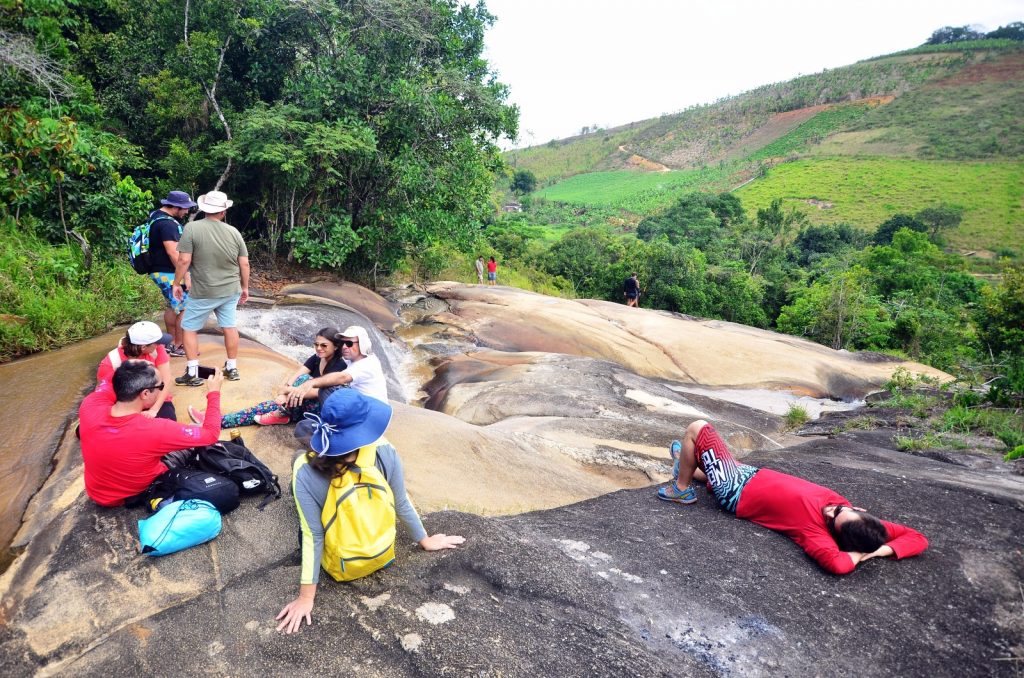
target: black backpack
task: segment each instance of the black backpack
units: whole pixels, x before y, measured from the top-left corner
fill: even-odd
[[[239,437],[233,440],[219,442],[212,445],[196,449],[199,469],[218,474],[233,480],[242,494],[262,494],[266,495],[259,507],[260,511],[272,500],[280,498],[281,491],[277,476],[246,447],[243,440]]]
[[[159,479],[161,486],[150,490],[150,496],[167,498],[172,497],[176,500],[199,499],[209,502],[222,514],[227,514],[239,506],[239,490],[235,483],[221,475],[203,470],[191,468],[176,468],[170,470]]]

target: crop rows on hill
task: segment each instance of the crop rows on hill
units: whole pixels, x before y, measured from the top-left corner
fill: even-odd
[[[1012,162],[960,162],[891,158],[840,158],[805,159],[783,164],[771,169],[765,177],[736,191],[748,213],[767,206],[773,199],[782,198],[785,205],[805,211],[811,222],[819,224],[845,222],[871,231],[897,212],[911,214],[921,209],[943,203],[964,207],[963,222],[955,232],[948,234],[951,244],[960,248],[997,250],[1008,246],[1019,250],[1024,238],[1024,164]]]
[[[784,157],[791,153],[804,150],[811,145],[817,144],[828,135],[845,128],[865,115],[870,109],[868,104],[855,103],[824,110],[789,133],[764,146],[749,156],[751,160],[761,160],[778,157]]]
[[[611,207],[639,214],[649,214],[667,206],[682,193],[719,185],[731,175],[731,168],[707,168],[700,170],[647,173],[627,171],[596,172],[576,175],[535,193],[536,198],[572,204]]]

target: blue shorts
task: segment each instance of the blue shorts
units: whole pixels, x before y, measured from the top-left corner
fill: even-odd
[[[496,272],[488,272],[488,280],[491,281],[496,281],[497,276]]]
[[[182,330],[197,332],[202,329],[209,314],[215,311],[218,326],[222,328],[234,328],[236,324],[236,307],[241,295],[240,293],[227,297],[204,299],[190,298],[189,302],[185,309],[181,323]]]
[[[180,314],[182,311],[188,298],[188,292],[183,290],[183,298],[181,302],[174,298],[172,291],[172,287],[175,274],[166,272],[152,272],[148,275],[158,287],[163,295],[169,306],[176,314]]]

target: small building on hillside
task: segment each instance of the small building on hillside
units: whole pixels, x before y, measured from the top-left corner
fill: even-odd
[[[502,210],[504,212],[521,212],[523,211],[521,203],[513,200],[503,205]]]

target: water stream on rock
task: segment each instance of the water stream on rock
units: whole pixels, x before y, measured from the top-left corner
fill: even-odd
[[[669,382],[668,387],[677,392],[701,395],[715,399],[730,402],[773,414],[783,416],[794,406],[802,407],[812,421],[827,412],[853,410],[865,406],[865,401],[861,399],[846,401],[795,395],[791,393],[766,389],[717,389]]]

